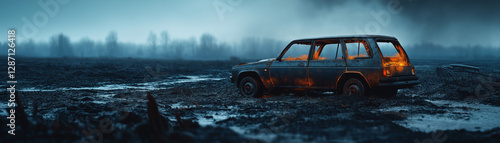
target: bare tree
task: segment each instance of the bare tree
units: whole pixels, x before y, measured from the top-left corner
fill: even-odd
[[[55,57],[73,57],[73,51],[71,46],[70,41],[68,37],[62,34],[58,34],[60,35],[56,35],[51,38],[50,46],[52,50],[51,51],[51,55]]]
[[[81,57],[89,57],[93,56],[92,54],[94,53],[92,53],[94,50],[94,43],[95,45],[94,41],[93,41],[87,37],[83,38],[79,41],[78,46],[78,47],[80,54]]]
[[[166,54],[161,57],[169,56],[173,55],[168,53],[171,52],[169,48],[168,47],[169,40],[169,36],[167,31],[162,31],[160,35],[160,39],[162,51],[161,53],[162,53]]]
[[[24,46],[22,47],[25,47],[21,50],[26,51],[22,54],[25,56],[34,57],[38,56],[37,54],[34,40],[30,38],[31,39],[27,40],[29,41],[23,44]]]
[[[202,59],[210,58],[214,56],[213,54],[215,54],[214,51],[217,45],[216,44],[216,40],[214,36],[210,34],[206,33],[200,37],[200,44],[199,49],[197,52],[199,57],[197,58],[204,58]]]
[[[149,34],[148,38],[148,42],[151,48],[150,51],[150,57],[156,57],[157,53],[157,38],[156,34],[151,31]]]
[[[121,51],[119,51],[118,43],[117,40],[118,40],[117,33],[115,31],[111,31],[106,38],[106,43],[107,51],[106,55],[110,57],[115,57],[113,56],[121,55]]]

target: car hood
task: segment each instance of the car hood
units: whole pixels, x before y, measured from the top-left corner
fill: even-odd
[[[245,63],[241,63],[233,67],[234,68],[239,68],[248,66],[261,65],[265,65],[270,66],[268,65],[276,59],[274,58],[267,58],[269,59],[264,59],[254,62]]]

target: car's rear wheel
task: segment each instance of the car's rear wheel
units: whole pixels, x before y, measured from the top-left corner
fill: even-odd
[[[359,79],[355,78],[352,78],[348,80],[344,83],[343,89],[343,93],[344,95],[353,96],[363,96],[367,94],[367,88],[365,86]]]
[[[251,97],[262,97],[264,88],[261,82],[257,79],[253,77],[245,77],[240,81],[239,85],[239,89],[240,93],[242,96]]]

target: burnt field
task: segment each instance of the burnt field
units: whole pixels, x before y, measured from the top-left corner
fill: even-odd
[[[239,61],[171,61],[136,59],[75,59],[53,58],[18,58],[16,62],[17,87],[18,92],[16,114],[16,136],[0,134],[1,142],[44,142],[48,141],[63,142],[261,142],[439,142],[500,142],[500,73],[500,61],[477,61],[411,60],[422,83],[410,89],[400,89],[397,96],[393,98],[369,97],[352,97],[326,92],[305,91],[281,93],[268,93],[262,98],[241,97],[234,84],[229,83],[229,69]],[[7,106],[8,96],[1,96],[0,100],[2,131],[7,131]],[[450,64],[463,64],[479,67],[479,72],[460,71],[446,66]],[[4,83],[3,88],[9,86]],[[2,80],[7,80],[5,75]]]

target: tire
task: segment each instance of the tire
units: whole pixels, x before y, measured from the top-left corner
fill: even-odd
[[[395,89],[391,88],[389,89],[378,89],[376,93],[378,96],[388,98],[395,97],[397,94],[398,89]]]
[[[253,97],[257,98],[262,96],[263,95],[264,87],[260,81],[261,80],[255,79],[257,78],[247,76],[242,79],[239,84],[239,90],[241,95],[244,96],[249,97]]]
[[[353,96],[363,96],[368,95],[368,90],[365,86],[359,79],[355,78],[351,78],[344,83],[343,88],[343,93],[344,95]]]

